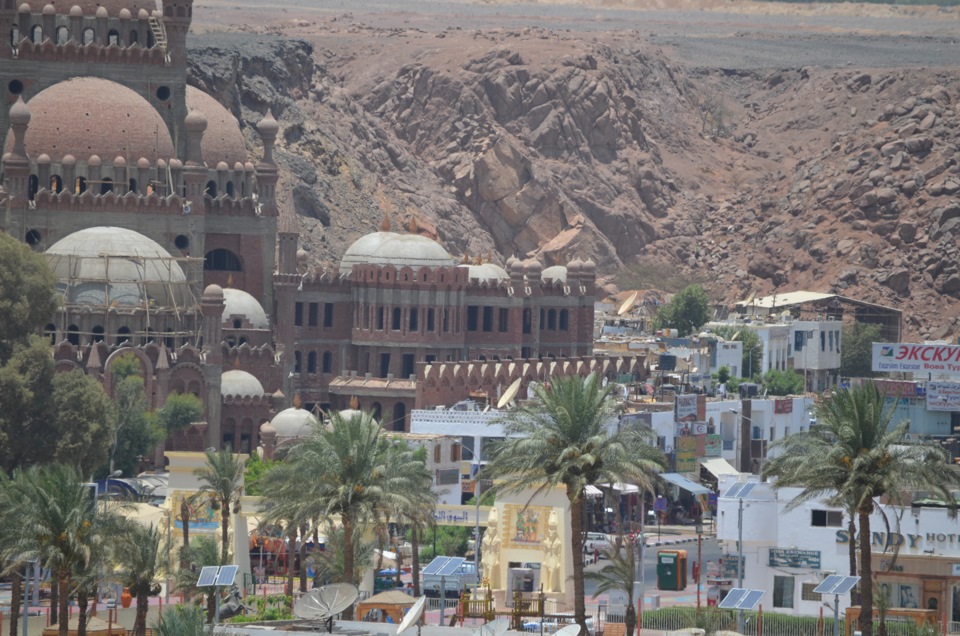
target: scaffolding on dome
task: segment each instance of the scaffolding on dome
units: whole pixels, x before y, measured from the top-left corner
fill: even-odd
[[[57,288],[61,301],[57,327],[64,334],[104,339],[122,337],[141,342],[173,338],[182,343],[199,344],[201,317],[197,291],[184,271],[202,271],[203,258],[163,256],[122,256],[105,254],[84,256],[48,253],[49,263],[58,276]],[[110,316],[135,316],[134,324],[139,328],[127,332],[109,333],[75,329],[69,330],[78,315],[103,314],[105,326],[111,323]]]

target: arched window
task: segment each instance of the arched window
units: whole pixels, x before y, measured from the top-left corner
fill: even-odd
[[[379,422],[381,418],[382,414],[382,408],[380,402],[374,402],[371,406],[371,414],[373,418]]]
[[[173,335],[173,329],[169,328],[165,331],[166,335],[164,339],[165,346],[169,349],[175,349],[175,339]]]
[[[401,308],[395,307],[392,311],[392,329],[398,332],[401,328]]]
[[[559,315],[559,329],[562,331],[567,331],[569,328],[569,310],[565,309],[561,309]]]
[[[84,29],[82,33],[82,45],[86,46],[92,44],[96,41],[95,29],[87,27],[89,28]]]
[[[417,332],[419,329],[419,321],[418,308],[414,307],[409,310],[409,332]]]
[[[212,250],[205,255],[204,269],[210,271],[243,271],[242,264],[239,258],[233,252],[222,248]]]
[[[435,331],[435,312],[434,308],[427,308],[427,322],[426,329],[428,333]]]
[[[61,26],[56,29],[56,45],[65,45],[69,40],[69,30],[66,26]]]
[[[234,185],[232,181],[228,181],[225,186],[225,189],[227,196],[232,197],[234,196]]]
[[[91,342],[96,343],[104,341],[104,328],[98,325],[92,328],[92,333]]]
[[[31,38],[34,44],[39,44],[43,42],[43,30],[41,25],[36,25],[32,27],[31,34]]]
[[[311,374],[315,374],[317,370],[317,357],[316,352],[312,351],[308,353],[307,360],[307,373]]]
[[[33,174],[29,176],[28,183],[28,199],[33,201],[39,189],[39,181],[38,176]]]
[[[325,351],[322,355],[322,365],[321,367],[322,373],[327,374],[331,373],[332,365],[332,355],[330,351]]]
[[[55,174],[50,176],[50,180],[49,189],[54,192],[59,194],[63,189],[63,181],[61,176]]]
[[[147,30],[147,48],[153,48],[155,45],[155,38],[151,30]]]
[[[81,176],[76,178],[75,183],[75,194],[83,194],[87,190],[86,178]]]
[[[207,182],[205,192],[209,196],[214,199],[217,195],[217,185],[215,181],[212,180]]]
[[[522,332],[525,334],[530,334],[532,330],[532,310],[528,308],[523,310],[522,327]]]
[[[138,31],[135,29],[130,29],[128,36],[129,44],[131,45],[138,42]]]
[[[119,46],[120,42],[120,36],[118,30],[112,29],[108,31],[107,38],[107,44]]]
[[[242,327],[242,319],[234,319],[232,323],[234,329],[241,329]]]
[[[80,344],[79,330],[78,325],[72,324],[68,326],[67,333],[67,341],[76,346]]]
[[[130,338],[129,336],[131,332],[129,327],[123,326],[118,329],[118,335],[116,340],[116,344],[119,345],[125,344],[130,342]]]
[[[51,345],[56,345],[56,326],[51,323],[44,326],[44,335],[48,338]]]
[[[385,311],[385,307],[377,307],[377,330],[384,330],[384,326],[385,316],[384,318]]]
[[[405,429],[406,407],[404,403],[399,402],[395,404],[393,418],[393,431],[403,432]]]
[[[113,191],[113,183],[112,179],[108,178],[104,178],[101,183],[100,194],[102,195]]]
[[[302,360],[302,356],[300,351],[296,351],[294,355],[294,373],[300,373],[301,371]]]
[[[547,329],[553,331],[557,330],[557,313],[555,309],[550,309],[547,314]]]
[[[167,17],[173,17],[174,13],[173,12],[173,6],[171,5],[166,5],[164,8],[164,15]]]

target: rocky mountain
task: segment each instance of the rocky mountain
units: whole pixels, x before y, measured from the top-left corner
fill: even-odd
[[[305,247],[315,262],[335,263],[349,242],[380,225],[383,218],[439,239],[452,253],[473,258],[539,257],[547,266],[587,255],[597,261],[611,292],[619,285],[668,286],[666,279],[702,281],[716,298],[732,302],[749,294],[800,289],[828,290],[904,309],[908,337],[953,337],[960,328],[954,321],[960,289],[956,236],[960,229],[960,169],[954,156],[958,137],[957,71],[796,68],[710,72],[683,67],[630,30],[599,37],[533,27],[465,31],[452,27],[432,32],[413,27],[379,28],[344,17],[286,27],[247,28],[248,33],[208,33],[192,40],[191,82],[218,97],[240,118],[255,150],[254,124],[269,106],[281,122],[281,189],[301,215]]]

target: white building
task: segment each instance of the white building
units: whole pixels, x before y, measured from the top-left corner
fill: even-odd
[[[789,355],[793,361],[792,366],[798,372],[804,375],[807,391],[819,392],[836,385],[841,362],[840,342],[842,329],[842,323],[838,320],[812,320],[790,322]]]
[[[717,535],[725,555],[725,570],[732,584],[737,584],[736,559],[738,537],[743,536],[743,587],[766,590],[762,603],[766,610],[802,615],[819,615],[824,602],[833,603],[833,598],[820,598],[812,589],[829,574],[849,575],[849,535],[843,510],[818,502],[803,503],[790,510],[789,504],[801,490],[787,487],[776,492],[769,483],[757,483],[755,478],[749,477],[755,485],[743,499],[728,495],[738,478],[722,478],[718,503]],[[883,505],[871,517],[871,542],[874,551],[872,563],[880,587],[889,595],[891,607],[933,608],[945,613],[952,633],[960,632],[960,525],[942,508],[912,508]],[[849,606],[849,595],[839,596],[841,613]],[[895,544],[900,548],[897,558],[893,558]]]

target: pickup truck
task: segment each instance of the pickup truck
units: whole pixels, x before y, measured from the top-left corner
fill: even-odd
[[[421,571],[421,584],[425,596],[439,598],[442,594],[448,598],[458,598],[462,591],[475,587],[479,584],[479,578],[473,561],[462,557],[455,557],[437,556]]]

